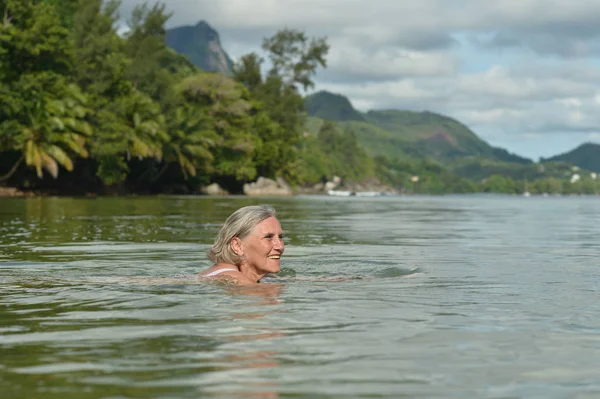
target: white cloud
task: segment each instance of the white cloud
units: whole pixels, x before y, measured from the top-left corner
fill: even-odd
[[[327,80],[358,81],[363,82],[385,80],[396,80],[403,77],[424,76],[436,77],[441,76],[454,76],[459,72],[460,60],[456,55],[449,52],[434,51],[430,52],[418,51],[391,46],[377,48],[359,47],[346,40],[331,41],[331,50],[328,56],[328,68],[321,73]]]

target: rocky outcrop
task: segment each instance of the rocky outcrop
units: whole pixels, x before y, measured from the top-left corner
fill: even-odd
[[[275,180],[263,177],[259,177],[256,182],[244,184],[243,189],[244,194],[250,196],[291,196],[294,194],[292,189],[283,178],[278,178]]]
[[[220,186],[216,183],[213,183],[203,188],[202,187],[201,191],[203,194],[215,196],[229,195],[229,191],[225,190]]]
[[[200,21],[194,26],[185,26],[168,29],[166,32],[165,42],[167,46],[179,53],[184,55],[196,66],[208,72],[216,72],[226,74],[230,74],[232,69],[233,63],[231,59],[222,47],[220,41],[219,34],[206,21]]]
[[[13,187],[4,187],[0,186],[0,197],[20,197],[28,195],[32,195],[31,194],[25,193]]]

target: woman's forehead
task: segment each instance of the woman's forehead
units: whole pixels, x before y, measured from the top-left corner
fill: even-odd
[[[258,231],[260,232],[272,230],[276,230],[280,231],[282,230],[279,222],[275,217],[270,217],[266,219],[257,224],[253,230],[254,231]]]

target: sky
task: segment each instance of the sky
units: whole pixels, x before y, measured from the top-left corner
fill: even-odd
[[[499,1],[463,0],[165,0],[166,8],[173,13],[166,27],[193,25],[203,19],[219,32],[223,48],[235,60],[251,51],[259,52],[262,39],[283,28],[301,29],[310,37],[326,37],[331,47],[327,59],[327,68],[317,71],[314,91],[326,90],[347,96],[355,107],[361,111],[387,109],[427,110],[456,118],[490,144],[535,160],[567,152],[585,142],[600,142],[600,0],[505,0]],[[123,21],[139,0],[123,0],[121,13]]]

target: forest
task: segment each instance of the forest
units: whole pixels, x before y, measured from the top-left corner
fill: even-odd
[[[0,185],[38,193],[81,195],[90,193],[109,194],[199,193],[208,184],[217,183],[231,193],[240,193],[244,183],[254,181],[260,176],[271,178],[281,177],[294,187],[306,187],[339,175],[347,183],[374,180],[402,193],[498,192],[521,193],[526,182],[508,176],[494,175],[475,180],[460,177],[432,159],[399,156],[369,155],[359,143],[353,130],[332,122],[324,122],[316,133],[306,130],[307,118],[303,94],[315,86],[314,77],[319,68],[326,67],[329,48],[326,38],[311,38],[301,31],[283,28],[262,42],[262,54],[248,53],[235,62],[231,75],[203,71],[165,45],[165,25],[171,16],[163,3],[141,4],[128,16],[119,16],[119,0],[0,0]],[[596,192],[596,183],[573,185],[567,177],[556,182],[541,178],[529,182],[528,190],[534,192]],[[124,34],[118,27],[119,20],[126,20],[128,25]]]

